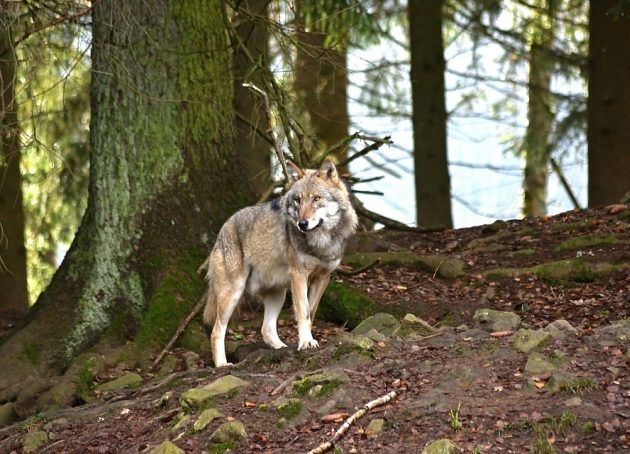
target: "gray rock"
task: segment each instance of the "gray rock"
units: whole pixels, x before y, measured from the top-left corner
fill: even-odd
[[[456,454],[457,448],[455,444],[451,440],[447,439],[441,439],[433,442],[428,445],[422,452],[422,454]]]
[[[249,386],[249,382],[231,375],[226,375],[203,387],[190,389],[184,392],[180,398],[180,402],[185,411],[191,411],[197,409],[205,409],[213,406],[214,400],[217,396],[228,395],[233,395],[241,388]]]
[[[406,314],[402,321],[403,326],[412,330],[422,335],[429,335],[435,333],[435,330],[429,323],[422,319],[417,317],[413,314],[408,313],[410,314]]]
[[[555,339],[563,339],[569,337],[575,336],[578,334],[578,330],[572,326],[569,322],[563,319],[559,319],[552,322],[547,325],[543,330],[551,335]]]
[[[517,329],[521,323],[521,319],[518,315],[511,312],[499,311],[488,309],[479,309],[474,314],[473,319],[476,323],[478,327],[490,332],[505,331],[512,331]]]
[[[564,400],[564,406],[569,407],[574,407],[581,406],[582,404],[582,400],[581,398],[576,396],[566,400],[565,402]]]
[[[359,334],[366,335],[369,331],[373,329],[377,331],[381,334],[389,337],[394,335],[401,329],[401,324],[393,315],[384,313],[378,313],[362,321],[352,332],[352,334]]]
[[[540,330],[521,329],[515,333],[512,339],[513,345],[515,349],[524,353],[529,353],[535,350],[543,348],[547,345],[551,339],[551,335],[547,332]]]

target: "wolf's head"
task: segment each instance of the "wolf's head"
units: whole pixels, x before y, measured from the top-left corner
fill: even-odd
[[[354,214],[345,184],[340,180],[337,170],[332,160],[326,158],[318,170],[312,169],[302,169],[291,163],[291,165],[295,180],[286,195],[286,208],[289,216],[296,227],[302,232],[309,232],[319,228],[330,230],[337,226],[341,220],[344,211],[350,210]]]

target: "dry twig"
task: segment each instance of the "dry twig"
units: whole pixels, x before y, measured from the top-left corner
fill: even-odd
[[[350,271],[346,271],[342,269],[338,268],[334,271],[338,274],[346,276],[354,276],[364,272],[379,264],[382,260],[381,258],[377,258],[377,259],[370,263],[358,269]]]
[[[308,454],[321,454],[327,451],[333,447],[335,442],[339,440],[347,431],[354,422],[355,421],[363,416],[370,410],[375,407],[382,405],[392,400],[397,395],[396,391],[392,391],[387,394],[369,402],[349,417],[340,427],[335,433],[331,440],[321,444],[316,448],[308,452]]]

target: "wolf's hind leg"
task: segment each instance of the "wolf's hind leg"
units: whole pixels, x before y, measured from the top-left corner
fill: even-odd
[[[215,367],[221,367],[231,365],[227,361],[224,341],[227,328],[230,319],[234,311],[240,300],[245,288],[246,278],[240,278],[234,282],[226,283],[222,283],[222,287],[218,293],[217,300],[217,313],[211,337],[211,345]]]
[[[287,345],[279,339],[277,332],[277,320],[284,303],[286,295],[286,289],[267,292],[263,295],[264,313],[264,317],[261,332],[264,342],[272,348],[276,349],[287,347]]]

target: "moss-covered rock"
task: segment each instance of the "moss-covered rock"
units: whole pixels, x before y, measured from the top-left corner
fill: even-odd
[[[353,335],[365,335],[372,330],[376,331],[387,337],[390,337],[396,334],[401,328],[401,324],[393,315],[384,313],[378,313],[362,321],[352,332]]]
[[[355,268],[361,268],[369,265],[375,261],[380,260],[379,266],[403,266],[412,268],[419,271],[424,271],[445,279],[455,279],[466,275],[465,268],[465,264],[461,259],[437,254],[420,256],[412,253],[404,251],[405,252],[373,252],[357,253],[349,255],[344,258],[344,263]]]
[[[185,454],[185,451],[170,441],[168,440],[153,448],[148,452],[151,454]]]
[[[554,249],[555,252],[560,252],[568,250],[574,250],[589,249],[611,245],[617,243],[617,238],[612,235],[604,235],[604,236],[589,234],[590,235],[579,236],[571,238],[560,243]]]
[[[291,420],[295,418],[302,412],[303,406],[302,401],[298,398],[282,398],[277,400],[274,404],[279,415],[287,420]]]
[[[476,311],[473,317],[473,319],[476,323],[478,327],[490,332],[505,331],[512,331],[518,328],[521,323],[521,319],[518,315],[511,312],[500,311],[484,308]]]
[[[318,308],[317,317],[323,320],[346,326],[351,329],[355,327],[364,319],[377,312],[377,305],[359,291],[353,289],[341,282],[331,281],[324,293]]]
[[[138,374],[134,372],[128,372],[113,380],[97,385],[94,389],[95,391],[103,393],[104,392],[110,392],[123,390],[128,389],[136,389],[141,385],[143,381],[142,377]]]
[[[456,454],[457,448],[455,444],[451,440],[447,439],[441,439],[431,442],[424,450],[423,448],[422,454]]]
[[[289,389],[290,393],[295,395],[302,396],[306,395],[314,387],[319,386],[318,390],[315,397],[321,397],[329,395],[340,385],[349,382],[350,380],[347,374],[343,371],[339,369],[332,369],[321,373],[307,376],[299,380],[294,381]]]
[[[521,329],[515,333],[512,339],[513,347],[517,350],[524,353],[529,353],[535,350],[544,348],[551,341],[551,334],[541,330]]]
[[[4,427],[10,424],[14,421],[15,415],[14,409],[14,405],[11,401],[0,405],[0,428]]]
[[[527,362],[525,366],[524,371],[529,374],[545,374],[554,372],[558,369],[558,365],[551,361],[546,357],[540,353],[534,352],[529,355]]]
[[[194,423],[193,428],[194,431],[200,431],[204,430],[207,426],[215,420],[224,417],[224,416],[218,409],[214,408],[210,408],[202,411],[201,413]]]
[[[412,332],[424,336],[434,334],[436,330],[427,322],[423,319],[419,318],[413,314],[406,314],[402,321],[402,330],[406,335]]]
[[[180,404],[185,411],[190,412],[199,409],[206,409],[214,405],[215,398],[219,396],[233,396],[237,393],[239,389],[244,387],[249,386],[249,382],[232,375],[226,375],[216,380],[209,384],[199,388],[193,388],[182,393],[180,400]]]
[[[37,451],[41,447],[49,441],[49,436],[45,431],[38,430],[30,432],[25,435],[22,442],[22,448],[24,453],[29,453]]]
[[[220,443],[237,442],[248,437],[245,427],[240,421],[235,420],[224,423],[220,426],[211,434],[210,438],[211,442]]]
[[[371,435],[375,435],[383,431],[384,426],[385,424],[385,420],[381,418],[377,418],[372,420],[371,420],[367,427],[365,429],[365,434],[369,436]]]

